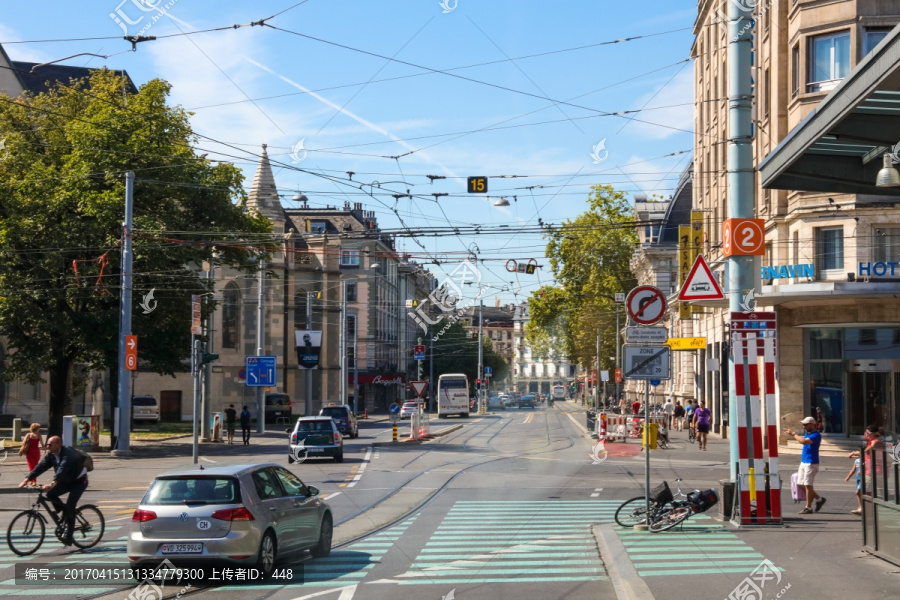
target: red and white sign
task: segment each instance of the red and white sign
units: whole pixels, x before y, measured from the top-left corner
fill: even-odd
[[[728,218],[723,225],[723,257],[736,256],[764,256],[765,250],[764,223],[763,219],[743,218]]]
[[[628,295],[626,299],[626,309],[630,317],[637,323],[643,325],[650,325],[655,323],[662,319],[666,311],[667,303],[664,295],[658,288],[645,285],[634,288]]]
[[[698,255],[691,270],[688,275],[678,297],[680,301],[724,299],[724,294],[702,255]]]
[[[201,312],[201,301],[199,295],[192,295],[192,301],[191,308],[192,312],[191,329],[191,335],[202,335]]]
[[[410,384],[417,398],[421,398],[423,396],[424,392],[427,387],[428,383],[427,381],[411,381]]]
[[[622,370],[621,368],[617,368],[616,370],[615,368],[615,382],[618,383],[623,383]]]
[[[414,360],[425,360],[425,345],[414,345]]]
[[[137,336],[131,335],[126,335],[125,350],[125,370],[136,371],[137,369]]]

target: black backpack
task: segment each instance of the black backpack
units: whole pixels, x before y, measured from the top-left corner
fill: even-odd
[[[71,447],[80,457],[82,461],[82,466],[89,472],[93,471],[94,467],[93,459],[90,455],[83,451],[77,448]]]

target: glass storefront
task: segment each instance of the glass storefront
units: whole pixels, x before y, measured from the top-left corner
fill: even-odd
[[[808,341],[810,405],[811,412],[823,422],[823,433],[844,436],[861,436],[868,424],[879,426],[891,439],[900,428],[900,393],[900,328],[816,328],[809,330]]]

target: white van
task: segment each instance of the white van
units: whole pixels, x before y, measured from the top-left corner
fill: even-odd
[[[134,396],[132,399],[132,421],[150,421],[159,423],[161,419],[160,406],[156,398],[150,395],[145,395],[141,396]]]

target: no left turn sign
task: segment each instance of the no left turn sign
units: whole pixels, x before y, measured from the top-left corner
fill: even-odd
[[[630,317],[637,323],[641,325],[651,325],[661,320],[665,313],[667,305],[665,297],[659,288],[644,285],[634,288],[628,295],[626,299],[626,309]]]

